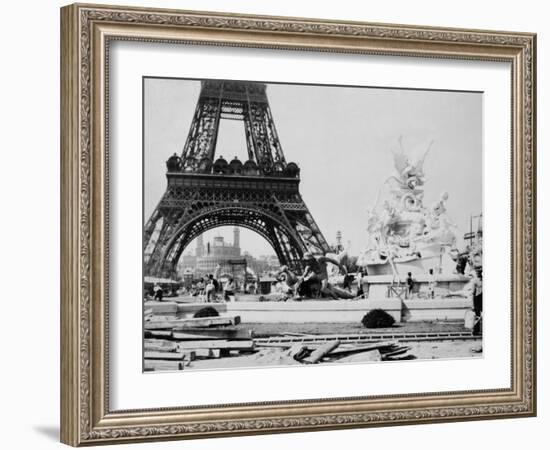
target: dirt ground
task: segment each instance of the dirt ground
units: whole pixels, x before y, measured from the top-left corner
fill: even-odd
[[[444,342],[429,342],[407,343],[403,344],[411,348],[406,356],[399,360],[389,362],[385,361],[371,361],[347,363],[337,361],[320,363],[324,365],[331,364],[362,364],[399,363],[404,364],[414,361],[444,359],[483,358],[482,353],[477,352],[481,347],[481,341],[446,341]],[[283,350],[275,349],[261,349],[257,354],[227,357],[220,359],[209,359],[192,361],[184,370],[198,370],[272,367],[309,366],[296,361],[286,355]]]
[[[416,322],[397,324],[390,328],[372,330],[364,328],[361,324],[351,323],[278,323],[274,324],[256,323],[249,323],[237,325],[239,329],[253,330],[255,337],[264,337],[280,335],[287,333],[322,334],[350,334],[436,332],[461,332],[466,331],[462,322]],[[225,357],[221,359],[194,360],[186,369],[196,370],[246,368],[298,366],[303,364],[294,360],[286,355],[283,349],[263,348],[254,354]],[[481,340],[474,340],[460,341],[449,341],[407,342],[401,344],[411,348],[398,362],[417,360],[479,358],[483,356],[481,351]],[[370,361],[345,363],[346,364],[356,364],[375,363]],[[322,364],[345,364],[337,361],[323,362]]]

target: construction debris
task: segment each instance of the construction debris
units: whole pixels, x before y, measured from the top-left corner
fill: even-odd
[[[414,357],[408,354],[410,347],[401,346],[401,339],[388,339],[387,334],[369,334],[368,339],[361,335],[321,335],[298,333],[287,333],[277,336],[267,336],[255,337],[251,331],[236,327],[240,322],[240,316],[230,316],[214,308],[206,314],[204,305],[202,309],[196,305],[174,304],[158,302],[148,302],[144,319],[144,371],[158,371],[183,370],[186,366],[201,368],[201,361],[208,365],[206,360],[218,358],[227,358],[229,367],[233,364],[228,359],[237,358],[235,364],[247,361],[247,365],[304,365],[332,363],[352,363],[393,360]]]
[[[147,302],[146,314],[144,314],[144,371],[173,370],[183,370],[184,366],[190,365],[192,361],[225,357],[237,356],[254,352],[254,344],[251,331],[239,329],[229,328],[240,323],[240,316],[221,316],[219,310],[213,307],[201,305],[189,305],[166,302]]]
[[[325,343],[325,344],[321,345],[311,352],[311,354],[307,357],[302,359],[302,362],[312,364],[319,362],[323,357],[331,352],[336,349],[340,345],[339,341],[335,340],[335,341]]]
[[[299,361],[303,360],[304,358],[308,356],[310,352],[307,346],[301,345],[302,344],[298,344],[292,347],[291,347],[288,353],[294,360]]]
[[[329,354],[333,357],[337,357],[339,356],[344,357],[352,354],[372,351],[377,350],[384,351],[382,350],[392,348],[398,347],[398,341],[384,341],[371,344],[361,345],[352,345],[346,344],[337,349],[334,350]]]

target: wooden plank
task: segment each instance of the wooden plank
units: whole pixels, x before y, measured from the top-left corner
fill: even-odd
[[[218,349],[241,350],[254,350],[254,344],[252,340],[246,341],[238,341],[216,340],[206,340],[204,341],[181,341],[177,344],[179,350],[194,349]]]
[[[384,353],[382,355],[383,359],[390,358],[394,356],[400,355],[408,352],[411,348],[412,347],[402,347],[395,349],[390,352]]]
[[[184,366],[183,361],[174,361],[158,360],[144,359],[144,371],[168,371],[183,370]]]
[[[177,311],[177,304],[173,302],[168,302],[148,301],[144,303],[144,308],[147,310],[152,310],[152,314],[157,315],[163,315],[161,314],[170,315],[175,315]]]
[[[145,330],[144,335],[145,338],[171,338],[172,336],[172,331],[170,330],[157,330],[155,331]]]
[[[195,353],[191,351],[170,352],[145,351],[144,356],[145,359],[182,361],[185,359],[189,360],[193,360],[195,357]]]
[[[294,360],[299,361],[303,360],[307,355],[308,355],[309,351],[307,347],[301,344],[297,344],[295,345],[289,349],[288,353]]]
[[[311,337],[315,337],[316,336],[311,334],[305,333],[290,332],[286,332],[282,334],[285,337],[307,337],[307,338]]]
[[[258,347],[279,348],[288,349],[292,348],[292,347],[297,344],[289,343],[272,343],[254,340],[255,344]],[[312,347],[317,345],[318,344],[313,343]]]
[[[337,341],[328,342],[320,346],[312,352],[310,356],[302,359],[302,362],[311,363],[316,363],[320,361],[323,357],[336,349],[339,345],[339,341],[335,340]]]
[[[241,321],[240,316],[236,315],[234,316],[223,316],[217,317],[201,318],[183,319],[179,325],[177,326],[182,328],[182,329],[198,327],[204,327],[231,325],[238,325]]]
[[[212,349],[204,348],[202,349],[198,349],[194,350],[195,353],[197,358],[203,358],[207,359],[214,358],[219,358],[221,355],[221,350],[219,349]]]
[[[335,350],[332,351],[327,355],[331,357],[346,356],[351,354],[381,349],[386,348],[390,349],[398,345],[398,341],[386,341],[382,342],[364,345],[350,346],[342,346]]]
[[[144,325],[145,329],[150,330],[164,329],[183,330],[187,328],[206,327],[218,326],[237,325],[240,323],[240,316],[229,316],[225,317],[192,318],[188,319],[160,320],[145,322]]]
[[[172,351],[177,351],[178,347],[176,342],[171,341],[156,339],[144,339],[144,351],[163,351],[167,352]]]
[[[253,334],[251,330],[243,330],[227,328],[185,328],[184,330],[171,333],[174,339],[185,340],[199,340],[218,339],[241,340],[250,340]]]

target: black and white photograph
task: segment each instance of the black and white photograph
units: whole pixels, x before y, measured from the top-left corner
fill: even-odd
[[[162,78],[143,77],[143,371],[151,372],[370,363],[483,357],[483,92],[277,83],[264,81]]]

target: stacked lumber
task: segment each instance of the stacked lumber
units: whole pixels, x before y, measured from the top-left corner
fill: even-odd
[[[251,331],[233,328],[240,323],[240,316],[227,315],[227,306],[223,304],[212,304],[168,302],[157,302],[149,301],[144,303],[144,370],[148,371],[167,370],[182,370],[197,359],[221,358],[253,352],[254,344]],[[194,317],[208,306],[213,315],[205,317]]]
[[[157,339],[144,339],[144,371],[170,371],[181,370],[196,358],[195,352],[191,351],[181,351],[176,344],[171,342]]]
[[[233,328],[207,328],[189,327],[185,326],[183,327],[178,327],[172,331],[171,339],[176,343],[179,351],[185,351],[192,350],[196,352],[198,358],[215,358],[235,356],[254,352],[255,347],[251,331]],[[219,319],[217,318],[206,318],[209,319]],[[196,319],[192,319],[195,324]]]
[[[146,329],[144,337],[144,358],[146,371],[181,370],[185,367],[192,366],[192,361],[237,356],[254,352],[255,348],[251,331],[233,328],[187,327],[180,327],[182,322],[178,322],[178,326],[172,326],[173,330],[163,329]],[[197,320],[193,319],[192,323],[196,324]],[[175,366],[174,362],[180,363]]]
[[[255,339],[251,331],[235,327],[240,323],[240,317],[228,315],[224,304],[216,304],[212,316],[193,317],[204,308],[204,304],[190,304],[171,302],[146,302],[144,310],[144,371],[178,371],[199,364],[197,360],[237,357],[249,355],[260,364],[316,364],[342,362],[347,363],[378,361],[386,361],[415,358],[407,353],[411,348],[400,345],[399,340],[386,340],[381,336],[361,341],[351,341],[348,336],[340,335],[319,336],[300,333],[286,333],[270,342],[272,337]]]

